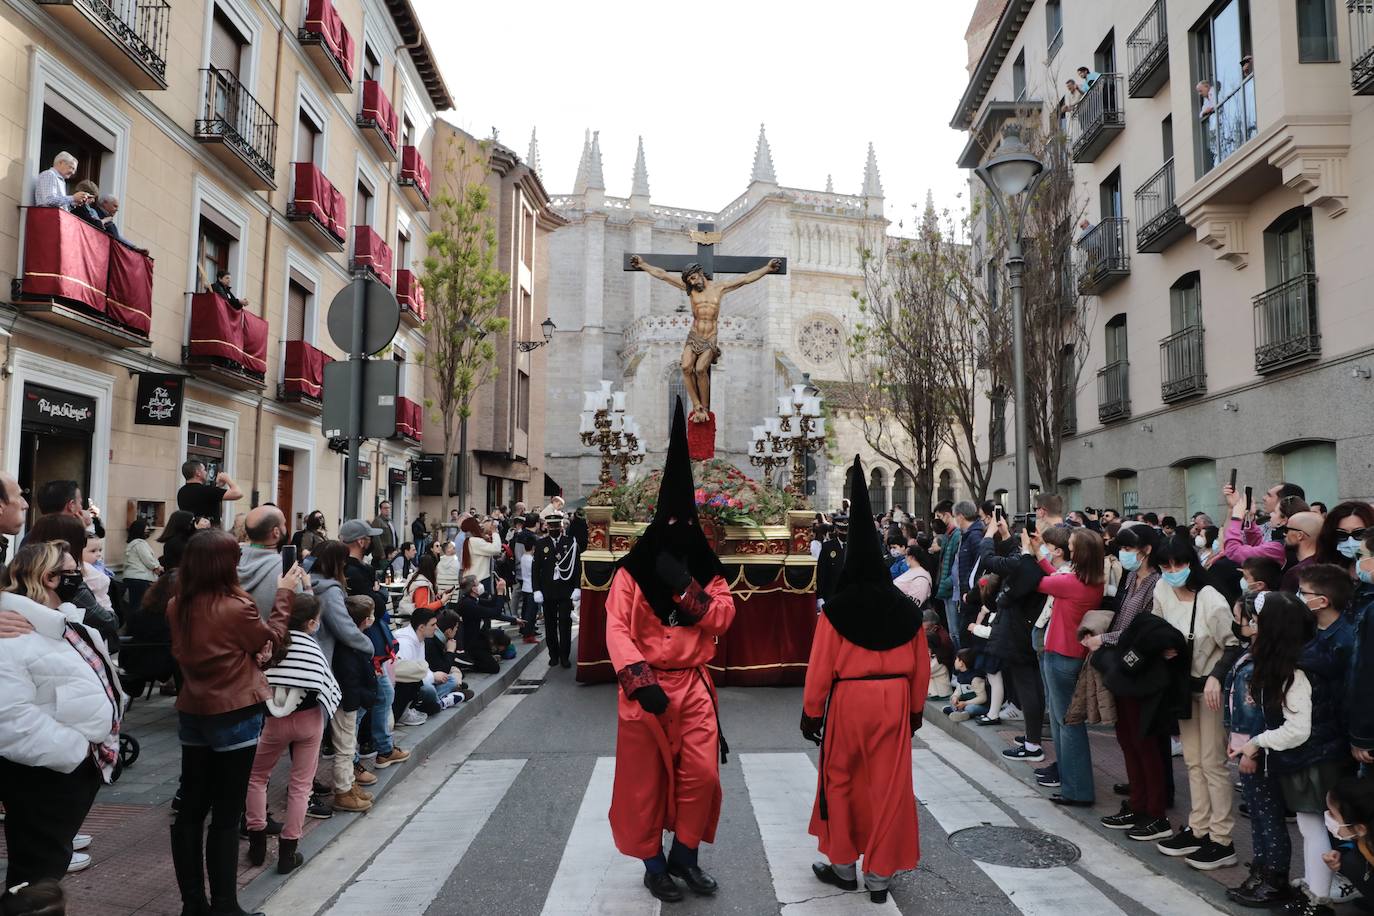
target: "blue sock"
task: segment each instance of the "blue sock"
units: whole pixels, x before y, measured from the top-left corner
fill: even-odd
[[[648,874],[655,875],[666,873],[667,869],[667,860],[661,851],[651,858],[642,859]]]
[[[675,838],[669,853],[670,860],[674,863],[683,866],[697,866],[698,862],[698,849],[687,847]]]

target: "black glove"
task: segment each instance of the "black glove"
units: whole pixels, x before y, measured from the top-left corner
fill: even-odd
[[[810,717],[803,713],[801,717],[800,728],[803,738],[817,745],[822,744],[822,732],[824,719],[819,717]]]
[[[683,594],[691,583],[692,577],[684,562],[679,558],[667,552],[660,552],[655,561],[655,571],[659,578],[671,591],[675,596]]]
[[[662,715],[668,707],[669,703],[668,696],[661,687],[655,684],[651,684],[640,687],[631,697],[639,703],[645,711],[654,715]]]
[[[916,732],[923,726],[923,711],[914,711],[910,713],[910,726],[911,736],[914,737]]]

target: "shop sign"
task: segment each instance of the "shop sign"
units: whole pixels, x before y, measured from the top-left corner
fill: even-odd
[[[184,391],[184,376],[150,373],[140,373],[135,402],[135,425],[180,426]]]
[[[95,413],[96,403],[94,399],[35,384],[25,384],[23,394],[22,421],[91,433],[95,432]]]
[[[406,469],[390,468],[388,474],[389,484],[393,486],[403,486],[407,484],[408,480]]]

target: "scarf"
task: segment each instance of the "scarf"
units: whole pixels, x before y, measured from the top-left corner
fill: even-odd
[[[290,643],[285,656],[278,664],[264,672],[274,695],[267,703],[272,716],[283,717],[294,712],[309,694],[313,694],[320,706],[324,708],[326,718],[332,717],[341,699],[341,691],[330,665],[314,637],[308,633],[292,630],[290,634]]]

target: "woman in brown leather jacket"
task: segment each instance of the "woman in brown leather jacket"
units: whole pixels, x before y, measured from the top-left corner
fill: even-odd
[[[180,566],[177,594],[167,607],[173,654],[184,676],[176,702],[182,748],[181,804],[170,830],[173,860],[185,914],[243,915],[237,901],[238,828],[269,691],[262,667],[273,652],[286,644],[291,598],[304,577],[299,565],[280,578],[270,618],[264,622],[250,596],[239,586],[237,574],[240,547],[231,534],[210,528],[190,537]],[[207,902],[204,884],[208,872],[211,899]],[[208,837],[204,834],[207,815],[210,819]]]

